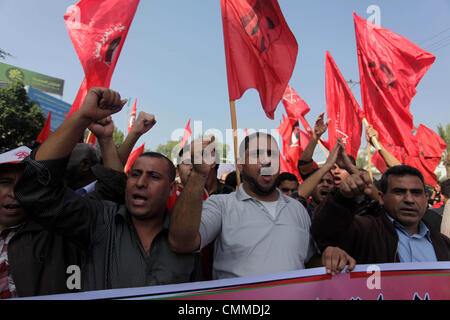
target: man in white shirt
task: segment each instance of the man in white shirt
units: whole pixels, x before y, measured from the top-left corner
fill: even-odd
[[[186,253],[200,249],[215,240],[213,272],[213,279],[217,279],[287,271],[305,268],[305,263],[309,262],[316,252],[309,231],[311,221],[305,208],[297,201],[282,194],[276,187],[276,180],[279,174],[279,149],[273,137],[264,133],[256,133],[246,137],[240,148],[238,168],[242,174],[243,183],[235,193],[211,196],[202,204],[202,187],[214,162],[207,159],[207,150],[213,150],[214,137],[204,137],[202,142],[195,141],[191,144],[193,159],[193,169],[183,191],[175,204],[169,229],[169,243],[175,252]],[[352,269],[354,260],[343,251],[337,248],[327,248],[324,252],[330,259],[321,259],[329,262],[328,268],[332,272],[340,272],[348,261],[350,263],[348,270]],[[312,266],[319,266],[317,258]]]

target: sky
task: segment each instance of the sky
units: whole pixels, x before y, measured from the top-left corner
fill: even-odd
[[[137,99],[137,110],[155,114],[157,124],[137,142],[136,147],[145,142],[147,148],[153,150],[170,139],[180,139],[189,117],[195,136],[216,129],[216,137],[232,146],[230,131],[231,125],[220,4],[220,0],[141,0],[114,72],[110,87],[131,100]],[[435,55],[437,59],[417,88],[417,93],[410,106],[416,127],[421,123],[436,131],[438,124],[446,125],[450,119],[449,85],[448,76],[450,69],[450,0],[415,1],[409,0],[320,0],[314,1],[278,0],[286,21],[300,46],[294,71],[289,83],[312,109],[305,117],[312,125],[319,114],[326,111],[325,90],[325,51],[329,50],[345,79],[359,82],[359,76],[353,19],[353,12],[366,19],[374,14],[366,11],[370,5],[379,6],[381,25],[405,37]],[[2,62],[65,80],[63,100],[71,104],[85,75],[67,32],[63,16],[69,6],[78,2],[71,0],[0,0],[0,47],[13,55]],[[281,102],[275,114],[275,120],[268,119],[262,109],[257,91],[251,88],[236,103],[238,127],[243,129],[239,139],[243,138],[244,128],[269,131],[279,126],[284,108]],[[113,117],[115,125],[126,134],[131,104]],[[351,85],[355,98],[361,103],[359,85]],[[318,147],[315,156],[320,161],[323,156]]]

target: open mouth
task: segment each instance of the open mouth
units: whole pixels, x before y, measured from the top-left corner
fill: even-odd
[[[328,190],[322,190],[318,193],[322,196],[327,196],[329,192]]]
[[[132,196],[134,204],[139,205],[139,204],[143,204],[144,202],[148,200],[149,199],[141,195],[137,194],[133,194]]]
[[[21,205],[17,204],[5,204],[7,205],[3,205],[3,208],[9,211],[14,211],[20,209],[21,209]]]

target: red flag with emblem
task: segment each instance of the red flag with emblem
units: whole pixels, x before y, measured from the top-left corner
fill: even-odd
[[[84,70],[85,75],[85,79],[82,84],[68,116],[77,110],[83,102],[89,88],[96,86],[101,87],[109,87],[112,75],[132,21],[140,0],[83,0],[69,8],[64,17],[70,37]]]
[[[309,131],[309,125],[304,117],[310,110],[309,106],[306,103],[295,91],[292,87],[288,85],[283,95],[282,101],[285,108],[287,114],[289,118],[296,120],[300,120],[305,130]]]
[[[432,130],[421,124],[420,125],[416,134],[420,151],[419,157],[407,156],[404,162],[407,164],[416,168],[422,173],[426,184],[433,186],[437,185],[437,178],[434,172],[439,164],[443,153],[447,146],[444,140],[436,133]]]
[[[346,81],[339,70],[329,51],[326,51],[326,79],[325,84],[326,88],[327,118],[331,120],[328,126],[328,140],[330,145],[334,146],[340,137],[346,148],[347,153],[356,159],[361,142],[362,124],[363,113],[353,94],[348,86]]]
[[[40,133],[36,139],[36,142],[41,143],[42,143],[49,137],[50,133],[51,123],[51,119],[52,111],[49,111],[46,121],[43,128]]]
[[[274,120],[274,113],[282,97],[293,71],[297,57],[298,47],[296,39],[290,30],[282,14],[277,0],[221,0],[221,7],[224,37],[228,84],[230,101],[239,100],[247,89],[254,88],[259,92],[261,103],[267,117]]]
[[[136,119],[136,109],[137,99],[135,99],[130,115],[130,117],[128,125],[128,134],[132,130],[134,123]]]
[[[144,149],[145,143],[138,148],[133,151],[132,151],[127,160],[127,162],[124,169],[124,172],[128,174],[130,171],[134,163],[144,151]]]
[[[380,142],[385,145],[403,146],[409,155],[418,157],[418,145],[412,133],[414,128],[412,115],[409,109],[410,103],[416,92],[416,87],[435,59],[433,55],[423,50],[407,39],[387,29],[378,26],[354,14],[354,19],[360,75],[362,101],[367,120],[378,131]]]
[[[188,119],[188,121],[184,131],[184,134],[180,143],[181,150],[182,149],[183,149],[185,145],[192,133],[190,126],[190,119]]]

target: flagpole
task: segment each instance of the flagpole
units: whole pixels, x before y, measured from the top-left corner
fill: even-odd
[[[86,144],[88,144],[90,140],[92,133],[89,129],[88,131],[89,131],[87,136],[84,142]]]
[[[370,178],[373,183],[372,162],[372,156],[370,148],[370,143],[371,142],[367,141],[367,145],[368,163],[368,169]],[[367,131],[367,126],[366,129]]]
[[[372,138],[371,136],[371,141],[374,146],[375,147],[377,151],[381,150],[381,146],[378,140],[374,135]],[[362,121],[366,128],[366,131],[369,124],[366,118],[363,118]]]
[[[230,110],[231,118],[233,133],[234,148],[235,162],[236,176],[237,182],[237,186],[241,185],[240,174],[237,164],[238,154],[237,133],[237,123],[236,114],[235,101],[230,101]]]

